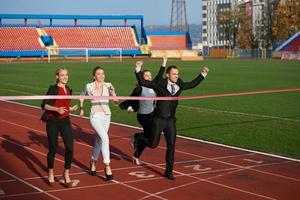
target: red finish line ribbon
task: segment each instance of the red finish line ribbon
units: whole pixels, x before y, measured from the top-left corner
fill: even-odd
[[[262,90],[244,92],[232,93],[213,94],[209,95],[191,96],[169,97],[153,97],[131,96],[92,96],[70,95],[47,95],[25,96],[0,96],[0,100],[4,101],[9,100],[33,100],[52,99],[77,99],[77,100],[81,99],[98,100],[96,99],[103,100],[113,100],[117,99],[122,100],[185,100],[200,99],[213,98],[220,97],[237,96],[248,95],[259,94],[270,93],[283,92],[300,91],[300,88],[288,88],[284,89]]]

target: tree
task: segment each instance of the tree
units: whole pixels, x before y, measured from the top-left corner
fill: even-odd
[[[274,17],[272,25],[272,33],[277,42],[281,43],[287,39],[300,30],[300,1],[298,0],[286,0],[284,3],[279,5],[274,13]]]
[[[229,42],[228,46],[232,48],[232,49],[235,48],[236,44],[237,36],[239,28],[239,11],[237,10],[231,10],[227,11],[219,12],[217,16],[217,26],[219,34],[225,40],[229,41]]]
[[[238,47],[244,49],[252,49],[256,47],[257,47],[257,42],[256,44],[255,38],[253,33],[252,18],[251,14],[247,13],[248,12],[244,9],[239,9],[239,14],[238,18],[239,22],[239,27],[237,41]]]

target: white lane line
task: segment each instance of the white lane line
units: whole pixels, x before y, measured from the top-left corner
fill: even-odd
[[[254,163],[259,164],[261,164],[265,161],[261,160],[257,160],[249,159],[246,158],[244,159],[243,160]]]
[[[48,156],[45,154],[40,152],[29,147],[24,146],[9,140],[4,138],[0,136],[0,139],[5,140],[9,142],[18,146],[20,146],[27,149],[32,151],[41,155]],[[143,193],[146,194],[152,194],[147,192],[141,189],[137,188],[134,187],[123,183],[116,180],[112,180],[112,182],[115,182],[126,187],[130,188]],[[13,125],[22,127],[26,129],[33,130],[33,129],[27,127],[14,123],[6,121],[7,120],[0,119],[0,121],[2,121]],[[88,171],[74,164],[72,164],[72,166],[79,169],[83,171]],[[159,199],[165,200],[166,199],[158,196],[154,196]],[[64,161],[56,158],[54,159],[64,163]],[[43,132],[38,130],[34,130],[43,134],[46,134]],[[82,143],[76,142],[77,143],[81,144]],[[86,145],[90,147],[92,146]]]
[[[132,189],[135,188],[135,190],[142,191],[144,191],[137,188],[130,186],[121,182],[115,180],[112,182],[115,182],[119,184],[123,185]],[[186,176],[197,179],[198,181],[199,179],[198,177],[193,177],[195,176],[188,175],[184,173],[179,172],[174,170],[174,172],[175,172],[181,175]],[[244,191],[244,193],[250,194],[258,196],[258,194],[253,193],[253,194],[250,192],[245,190],[237,189],[236,187],[236,190],[240,191]],[[149,163],[147,163],[147,165],[154,166],[158,168],[164,169],[164,167],[162,167]],[[147,194],[153,196],[153,194],[146,192],[142,192]],[[157,196],[154,194],[155,197],[162,199],[164,199],[164,198]],[[230,187],[226,185],[223,186],[226,186],[226,188],[228,187],[232,189],[235,189],[232,187]],[[88,146],[92,148],[90,145],[83,144],[86,146]],[[32,150],[34,149],[32,149],[28,147],[28,149]],[[218,183],[217,185],[223,185]],[[17,144],[17,145],[22,146],[22,145]],[[35,150],[33,150],[36,152],[39,152]],[[203,181],[203,179],[201,179],[199,180]],[[2,138],[1,136],[0,138]],[[62,160],[61,162],[63,162]],[[145,161],[144,163],[146,163]],[[78,168],[80,168],[79,166]],[[214,183],[213,181],[212,183]]]
[[[237,190],[242,191],[243,191],[245,190],[237,189],[236,187]],[[178,172],[176,173],[182,174],[184,173]],[[224,184],[219,184],[219,183],[216,185],[222,185]],[[231,188],[232,188],[232,187],[226,186],[225,184],[226,187]],[[198,177],[193,177],[196,178]],[[246,192],[247,192],[249,191],[245,191]],[[269,198],[268,196],[267,198]],[[151,163],[151,165],[152,165],[152,164]],[[154,164],[154,166],[155,166],[155,165]],[[214,183],[214,182],[213,181],[213,183]],[[256,195],[257,195],[257,194],[256,193]],[[234,188],[233,188],[233,189],[234,189]]]
[[[213,145],[224,147],[237,150],[249,152],[263,155],[276,158],[298,162],[300,162],[300,160],[298,159],[291,158],[268,153],[258,151],[247,149],[242,148],[233,146],[227,145],[222,144],[208,141],[203,140],[189,137],[178,135],[176,136],[178,137],[187,140],[195,141]],[[3,101],[3,102],[13,104],[20,105],[22,106],[36,109],[41,110],[41,108],[36,106],[29,105],[17,102],[7,101]],[[115,122],[110,122],[113,124],[121,126],[135,129],[140,130],[142,130],[142,128],[124,124]],[[79,117],[78,115],[72,114],[71,115],[75,117]],[[88,119],[88,117],[84,117],[82,118]]]
[[[9,180],[4,180],[0,181],[0,183],[4,183],[15,182],[17,180],[13,179],[7,179]]]
[[[283,117],[279,117],[275,116],[266,115],[251,113],[245,113],[232,111],[220,110],[211,109],[196,107],[189,106],[183,105],[179,105],[179,107],[186,108],[186,109],[195,110],[199,112],[213,112],[229,114],[239,115],[255,117],[266,118],[278,120],[288,121],[295,122],[300,122],[300,120],[287,118]]]
[[[226,162],[224,161],[216,160],[212,158],[205,157],[183,151],[177,150],[174,151],[176,152],[192,156],[197,157],[201,159],[211,160],[217,162],[224,164],[233,166],[238,167],[243,167],[243,166],[231,163]],[[264,173],[270,175],[277,176],[275,177],[285,178],[291,180],[295,180],[294,178],[286,176],[276,174],[255,169],[249,169],[257,172]],[[42,131],[41,131],[28,127],[23,126],[21,125],[15,124],[16,126],[20,126],[30,130],[34,130],[43,134],[46,134]],[[85,146],[91,147],[89,145],[82,143],[78,142],[74,142]],[[92,131],[93,130],[86,128],[82,128],[86,130]],[[167,149],[164,147],[158,146],[158,148]],[[123,138],[121,139],[130,140],[127,138]],[[253,153],[256,153],[254,150]],[[297,178],[296,180],[298,180]]]
[[[12,174],[1,168],[0,167],[0,171],[1,171],[6,174],[21,182],[30,187],[36,190],[40,193],[42,193],[54,199],[59,200],[61,199],[57,197],[37,187],[31,184],[26,181],[25,181],[18,177]],[[5,195],[4,197],[6,197]]]
[[[196,179],[197,180],[200,182],[202,181],[205,182],[215,185],[219,185],[218,186],[227,188],[233,190],[248,194],[250,195],[257,196],[267,199],[274,200],[276,199],[270,197],[255,193],[245,190],[238,188],[233,187],[223,184],[212,181],[209,180],[211,179],[222,176],[229,174],[227,173],[226,173],[218,175],[205,179],[201,178],[188,174],[180,172],[176,170],[174,170],[172,171],[179,174],[182,176],[184,176]],[[237,167],[238,169],[230,173],[234,173],[240,171],[249,169],[249,167]],[[150,166],[153,166],[162,169],[164,169],[164,167],[157,166],[157,165],[145,162],[143,162]],[[153,195],[147,195],[149,196],[145,196],[145,198],[151,197]]]

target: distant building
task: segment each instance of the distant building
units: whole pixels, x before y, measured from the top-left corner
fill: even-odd
[[[260,36],[259,34],[263,35],[262,30],[267,31],[263,26],[266,24],[270,24],[270,10],[274,9],[274,8],[279,2],[283,2],[285,0],[202,0],[202,36],[203,48],[216,47],[223,47],[227,45],[229,41],[225,40],[224,36],[218,33],[217,22],[217,15],[218,13],[238,7],[246,10],[246,11],[251,17],[252,22],[248,22],[252,25],[253,34],[259,38],[264,36]]]
[[[202,27],[202,39],[203,47],[210,47],[225,46],[228,42],[229,41],[225,40],[223,36],[218,33],[217,22],[217,13],[226,11],[231,9],[232,7],[232,0],[203,0],[202,3],[202,20],[203,18]]]

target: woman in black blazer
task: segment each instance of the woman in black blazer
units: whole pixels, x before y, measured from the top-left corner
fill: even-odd
[[[46,122],[46,126],[48,141],[48,146],[49,150],[47,155],[48,175],[48,182],[51,187],[55,183],[54,176],[54,162],[55,156],[57,149],[58,138],[58,134],[60,131],[65,147],[65,162],[63,176],[66,187],[72,187],[72,182],[70,178],[69,173],[73,157],[73,137],[70,119],[69,118],[69,113],[77,110],[78,106],[76,105],[72,107],[70,105],[70,99],[46,99],[42,101],[41,107],[45,110],[41,119]],[[56,80],[56,84],[50,86],[48,90],[47,95],[72,95],[72,90],[66,85],[68,80],[68,72],[66,68],[60,67],[55,71]]]

